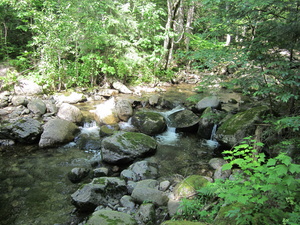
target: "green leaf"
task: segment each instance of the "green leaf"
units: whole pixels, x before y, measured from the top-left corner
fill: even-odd
[[[223,165],[222,168],[223,171],[232,169],[232,164],[228,163],[227,163]]]
[[[267,165],[268,166],[274,166],[276,163],[277,162],[276,159],[271,158],[271,159],[268,160]]]

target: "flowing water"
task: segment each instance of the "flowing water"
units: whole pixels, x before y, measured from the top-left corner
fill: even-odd
[[[39,149],[35,146],[17,147],[0,151],[0,225],[31,225],[36,224],[40,225],[69,224],[74,208],[71,204],[70,195],[77,190],[80,184],[73,184],[68,180],[67,175],[70,170],[75,167],[82,167],[91,168],[91,164],[96,160],[100,160],[100,152],[96,150],[85,151],[78,149],[74,143],[71,143],[67,146],[55,149]],[[207,172],[207,162],[213,155],[213,150],[216,144],[214,140],[201,140],[194,134],[176,133],[174,127],[169,127],[164,133],[155,137],[158,143],[158,148],[156,154],[151,159],[159,164],[160,172],[161,176],[168,177],[178,173],[184,176],[198,173],[202,174]],[[99,127],[93,122],[84,124],[86,125],[82,127],[81,132],[92,136],[99,133]],[[180,107],[168,112],[162,112],[165,117],[174,112],[182,109]],[[187,96],[180,90],[176,90],[172,95],[179,94],[181,98]],[[130,123],[123,123],[121,127],[131,126]]]

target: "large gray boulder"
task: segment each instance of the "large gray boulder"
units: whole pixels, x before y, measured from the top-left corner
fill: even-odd
[[[131,195],[135,202],[141,204],[144,202],[150,202],[156,205],[157,206],[163,206],[167,205],[168,201],[168,198],[166,194],[158,189],[158,182],[154,180],[148,179],[150,180],[145,180],[139,181],[133,190],[133,191]]]
[[[119,203],[119,201],[123,196],[127,194],[127,189],[125,181],[119,178],[115,177],[103,177],[99,178],[94,178],[92,182],[84,185],[71,195],[72,204],[81,211],[93,211],[98,205],[109,206],[107,205],[113,206]]]
[[[110,210],[98,210],[97,212],[96,210],[85,224],[86,225],[131,225],[136,225],[137,223],[129,214],[121,212]]]
[[[213,128],[214,127],[216,122],[213,115],[215,115],[212,108],[210,107],[209,107],[205,109],[200,118],[199,125],[197,133],[199,136],[200,137],[206,139],[211,139],[211,136]]]
[[[127,100],[123,99],[122,100],[118,100],[116,104],[116,112],[120,120],[124,121],[128,121],[131,116],[133,115],[133,111],[131,103]]]
[[[0,95],[0,108],[8,106],[9,102],[10,96],[11,93],[7,91],[3,91],[5,92],[1,92]],[[1,88],[1,84],[0,86]]]
[[[62,119],[75,123],[79,124],[82,122],[83,116],[83,115],[79,108],[73,105],[67,103],[63,103],[60,107],[58,111],[57,116],[61,119]]]
[[[121,120],[118,117],[116,110],[115,98],[112,98],[100,104],[96,107],[95,112],[95,117],[96,121],[100,124],[105,124],[112,125],[117,123]]]
[[[12,123],[5,123],[0,126],[0,139],[11,139],[16,141],[22,143],[30,144],[38,142],[39,139],[43,130],[42,128],[42,124],[37,120],[30,118],[24,118]]]
[[[254,135],[255,133],[256,128],[256,124],[260,122],[262,120],[262,116],[268,112],[269,108],[266,106],[258,106],[243,112],[238,113],[234,115],[230,118],[225,121],[218,129],[215,137],[217,141],[225,145],[231,146],[231,147],[236,145],[240,143],[243,139],[243,138]]]
[[[29,80],[23,79],[18,81],[18,84],[15,85],[14,90],[17,95],[26,95],[24,96],[33,95],[38,95],[43,93],[43,88],[34,82]]]
[[[41,115],[45,114],[47,109],[46,105],[43,101],[42,99],[36,98],[37,99],[33,99],[28,102],[27,107],[31,112],[37,115]]]
[[[197,103],[195,107],[198,111],[203,112],[206,108],[210,107],[214,109],[221,109],[221,103],[219,99],[217,98],[219,97],[213,96],[208,96],[210,97],[206,97],[201,100]]]
[[[159,134],[165,131],[167,127],[166,121],[164,117],[160,114],[155,112],[151,112],[139,111],[141,112],[137,112],[132,118],[132,125],[134,126],[141,132],[148,135],[154,135]]]
[[[198,127],[198,124],[200,120],[200,118],[190,110],[180,110],[182,111],[178,111],[168,116],[168,118],[170,122],[169,126],[177,128],[177,130],[190,131],[192,131]]]
[[[120,131],[111,136],[104,138],[102,142],[102,149],[101,147],[102,153],[103,161],[110,163],[116,164],[121,163],[128,163],[133,161],[137,158],[146,156],[155,152],[157,145],[156,141],[151,137],[147,135],[140,133],[130,132],[126,132]]]
[[[14,124],[11,131],[12,131],[14,137],[14,141],[15,140],[21,143],[28,143],[26,144],[34,143],[38,142],[43,130],[42,128],[42,124],[37,120],[30,118],[25,118],[21,120],[20,120],[15,123]]]
[[[73,123],[69,121],[61,119],[53,119],[49,121],[44,125],[44,130],[41,136],[41,138],[39,142],[39,147],[43,148],[48,147],[55,147],[65,143],[67,143],[74,140],[75,135],[79,132],[79,128]]]

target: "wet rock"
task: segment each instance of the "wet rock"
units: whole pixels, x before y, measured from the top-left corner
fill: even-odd
[[[108,206],[108,204],[113,206],[119,203],[119,201],[123,196],[127,194],[127,189],[125,181],[119,178],[115,177],[103,177],[99,178],[94,178],[92,182],[84,185],[74,193],[71,196],[72,200],[72,204],[76,206],[80,211],[87,211],[92,212],[98,205]]]
[[[175,199],[188,198],[192,198],[196,196],[197,194],[197,190],[198,190],[202,187],[206,186],[209,182],[206,178],[200,175],[191,175],[186,178],[175,186],[174,191]]]
[[[202,114],[199,123],[199,125],[197,133],[201,138],[208,139],[208,140],[211,139],[211,136],[213,128],[216,122],[214,119],[213,115],[215,115],[212,108],[211,107],[207,107]]]
[[[73,123],[72,122],[61,119],[52,119],[45,124],[43,134],[42,132],[41,138],[39,142],[39,147],[43,148],[48,147],[55,147],[65,143],[67,143],[74,140],[75,135],[79,132],[79,128]]]
[[[100,136],[103,137],[111,136],[112,135],[116,132],[120,130],[119,126],[117,125],[119,124],[116,124],[112,125],[102,125],[100,128]]]
[[[159,190],[163,191],[167,191],[171,184],[170,181],[166,180],[161,182],[160,182],[159,186]]]
[[[155,112],[149,112],[139,111],[141,112],[137,112],[132,118],[132,124],[141,132],[148,135],[154,135],[159,134],[165,131],[167,127],[166,121],[164,117],[160,114]]]
[[[128,214],[121,212],[114,211],[110,210],[106,210],[102,209],[104,210],[99,210],[93,213],[91,217],[89,219],[85,224],[86,225],[108,225],[112,224],[117,225],[135,225],[137,224],[135,220]]]
[[[56,114],[58,111],[58,109],[56,105],[50,100],[46,100],[43,102],[45,102],[47,110],[49,113]]]
[[[97,106],[95,112],[97,122],[101,124],[107,124],[109,125],[116,124],[120,121],[116,112],[115,105],[115,100],[116,99],[112,98],[107,101]]]
[[[122,100],[118,100],[116,104],[116,112],[120,120],[124,121],[128,121],[131,116],[133,115],[133,111],[131,103],[127,100],[123,99]]]
[[[234,115],[230,118],[228,119],[219,127],[215,137],[219,142],[225,145],[230,146],[234,146],[239,143],[243,140],[243,138],[254,135],[256,127],[255,123],[259,123],[262,119],[262,116],[270,110],[267,106],[259,106],[250,109],[244,112],[241,112]]]
[[[38,99],[33,99],[28,102],[27,107],[31,112],[38,115],[42,115],[46,113],[47,107],[46,109],[46,104],[41,99],[37,98]]]
[[[156,221],[155,205],[151,203],[145,203],[141,204],[136,213],[135,216],[136,221],[139,221],[140,224],[156,224],[156,223],[155,219]]]
[[[128,195],[124,195],[120,200],[120,202],[121,206],[125,208],[125,210],[131,212],[135,209],[136,205],[134,202],[134,199],[132,197]]]
[[[158,176],[158,165],[154,163],[151,163],[147,161],[138,161],[140,162],[136,162],[131,165],[130,164],[129,170],[133,172],[135,175],[136,180],[132,180],[135,181],[136,181],[148,179],[156,179]]]
[[[158,189],[157,184],[158,186],[158,182],[155,180],[143,180],[138,182],[131,195],[132,197],[135,201],[136,202],[140,204],[144,202],[150,202],[158,206],[163,206],[167,205],[168,199],[167,195],[163,192],[159,190]]]
[[[218,169],[222,167],[223,165],[227,163],[224,159],[220,158],[213,158],[209,160],[208,164],[214,169]]]
[[[79,124],[81,123],[83,119],[83,115],[79,108],[78,108],[75,106],[67,103],[63,103],[60,107],[58,111],[57,116],[58,118],[62,119],[75,123]]]
[[[210,97],[206,97],[201,100],[197,103],[195,107],[198,111],[203,112],[206,108],[210,107],[214,109],[219,109],[220,111],[221,107],[221,103],[219,99],[217,98],[219,97],[213,96],[208,96]]]
[[[198,124],[200,120],[200,118],[190,110],[180,110],[182,111],[178,111],[168,116],[170,122],[170,126],[173,127],[174,127],[178,130],[183,131],[193,131],[198,128]]]
[[[103,161],[110,163],[116,164],[121,163],[128,163],[133,161],[137,158],[146,156],[147,155],[152,154],[156,151],[157,144],[155,140],[149,136],[144,134],[132,132],[126,132],[120,131],[109,137],[104,138],[102,142],[102,146],[101,150],[102,150]]]
[[[138,179],[136,174],[132,171],[128,169],[126,169],[122,171],[120,175],[121,178],[127,181],[137,181]]]
[[[108,172],[108,168],[102,167],[98,168],[97,168],[93,170],[93,177],[102,177],[107,176],[109,171]]]
[[[24,96],[33,95],[38,95],[43,93],[43,91],[42,87],[32,81],[24,79],[20,80],[19,80],[17,85],[15,85],[14,90],[17,95],[26,95]]]
[[[113,88],[114,88],[122,93],[127,94],[132,94],[132,91],[130,89],[120,82],[113,82],[113,85],[112,83]]]
[[[82,181],[82,180],[88,176],[90,170],[85,168],[73,168],[68,174],[68,176],[67,174],[69,180],[73,183],[78,183]]]

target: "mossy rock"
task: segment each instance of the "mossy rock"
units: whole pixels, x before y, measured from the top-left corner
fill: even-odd
[[[218,141],[224,145],[233,146],[241,142],[245,137],[254,135],[255,133],[256,125],[254,125],[262,120],[262,118],[260,118],[270,110],[267,106],[258,106],[260,107],[255,107],[244,112],[240,112],[226,120],[219,128],[215,136]]]
[[[165,131],[167,127],[166,121],[164,117],[160,114],[155,112],[148,112],[140,111],[142,112],[137,112],[132,118],[132,124],[141,132],[148,135],[154,135],[159,134]]]
[[[130,215],[125,213],[109,210],[100,210],[95,212],[94,212],[85,225],[130,225],[136,225],[137,223]]]
[[[207,179],[200,175],[191,175],[176,185],[174,192],[175,196],[179,198],[188,198],[196,196],[198,190],[203,187],[207,185],[209,182]]]
[[[100,128],[100,136],[103,137],[109,136],[114,134],[116,132],[120,130],[120,129],[118,125],[118,124],[113,124],[115,125],[102,125]]]
[[[200,222],[184,221],[176,221],[168,220],[170,221],[166,221],[161,224],[162,225],[207,225],[207,223]]]
[[[145,134],[133,132],[127,132],[119,131],[111,136],[104,138],[102,142],[102,149],[101,147],[102,153],[103,161],[110,163],[117,164],[128,163],[133,161],[137,158],[147,156],[155,153],[157,146],[155,139]]]

